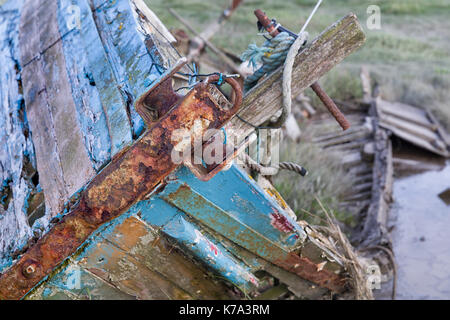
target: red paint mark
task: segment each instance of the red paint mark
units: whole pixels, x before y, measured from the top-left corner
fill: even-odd
[[[254,277],[250,277],[250,282],[257,287],[259,286],[258,282],[257,281]]]
[[[218,254],[218,249],[215,245],[210,242],[210,249],[215,255],[216,257]]]
[[[288,221],[286,217],[279,213],[273,213],[270,215],[271,219],[271,225],[277,229],[281,231],[286,233],[290,232],[294,232],[295,230],[292,224]]]

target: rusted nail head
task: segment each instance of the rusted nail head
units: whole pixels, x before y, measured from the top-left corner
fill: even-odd
[[[24,265],[22,269],[22,274],[26,277],[31,277],[36,273],[38,266],[37,262],[31,261],[29,262],[24,263]]]

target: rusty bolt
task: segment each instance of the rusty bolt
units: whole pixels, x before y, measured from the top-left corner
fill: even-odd
[[[34,261],[26,261],[23,266],[22,270],[22,274],[27,278],[32,278],[35,274],[38,268],[38,264]]]

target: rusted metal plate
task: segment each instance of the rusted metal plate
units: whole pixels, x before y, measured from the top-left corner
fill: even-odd
[[[139,140],[119,154],[93,179],[82,193],[78,204],[51,230],[42,238],[12,267],[0,277],[0,298],[19,299],[34,286],[56,266],[75,251],[87,238],[94,230],[104,223],[116,217],[127,209],[134,203],[144,198],[154,187],[178,166],[171,160],[171,153],[177,141],[173,141],[172,131],[184,129],[190,132],[194,132],[194,124],[200,119],[201,127],[195,128],[195,134],[202,136],[209,129],[222,127],[233,115],[238,109],[225,110],[216,103],[209,92],[210,84],[203,82],[194,87],[191,91],[157,122],[148,129]],[[175,70],[185,63],[183,61],[173,69]]]

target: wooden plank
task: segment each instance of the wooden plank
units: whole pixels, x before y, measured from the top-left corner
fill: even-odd
[[[155,15],[151,9],[147,6],[143,0],[130,0],[130,2],[135,9],[135,13],[141,13],[143,20],[150,22],[154,29],[158,30],[157,32],[161,34],[169,43],[175,43],[176,41],[175,37],[173,36],[167,28],[160,20],[156,14]]]
[[[433,131],[437,131],[437,126],[430,121],[425,113],[422,114],[414,112],[409,112],[403,108],[398,106],[402,104],[393,104],[389,102],[382,100],[377,100],[377,106],[381,112],[381,117],[384,118],[384,114],[396,117],[413,123],[427,128]]]
[[[116,154],[132,141],[132,132],[130,120],[127,113],[127,106],[118,88],[119,84],[114,76],[104,45],[99,35],[94,18],[87,0],[79,0],[75,3],[80,7],[81,13],[81,29],[79,33],[86,51],[89,65],[89,70],[98,90],[104,112],[106,116],[111,143],[111,156]]]
[[[36,187],[31,181],[32,176],[36,170],[36,159],[27,121],[20,80],[20,72],[18,62],[20,54],[18,48],[18,35],[20,16],[20,3],[10,2],[3,6],[0,12],[0,273],[12,263],[13,253],[22,248],[28,241],[32,234],[27,215],[33,205],[33,201],[29,195],[35,191]]]
[[[361,150],[366,143],[369,143],[367,142],[371,140],[369,139],[359,140],[358,138],[358,140],[341,144],[336,145],[328,147],[325,149],[332,151],[346,151],[350,150],[357,149]]]
[[[444,142],[447,146],[447,149],[450,153],[450,136],[448,132],[442,127],[431,111],[427,108],[426,111],[428,116],[432,122],[436,124],[438,133],[439,133]]]
[[[85,147],[77,120],[77,113],[71,93],[71,89],[69,85],[62,45],[58,28],[57,13],[57,3],[51,0],[47,5],[44,15],[37,15],[38,21],[45,21],[45,26],[42,30],[41,39],[41,47],[45,48],[51,40],[59,39],[51,45],[43,54],[41,59],[48,102],[51,111],[54,129],[66,188],[69,196],[73,194],[83,187],[85,183],[93,177],[95,173]],[[46,172],[41,172],[41,176],[47,174]],[[34,132],[34,135],[41,134],[38,132]]]
[[[36,20],[36,15],[39,10],[43,10],[45,8],[38,6],[41,4],[37,1],[29,0],[25,0],[21,13],[19,36],[19,41],[21,47],[20,54],[21,52],[20,61],[23,68],[32,60],[39,56],[40,49],[39,46],[40,39],[39,34],[39,29]],[[30,35],[37,35],[31,38]],[[21,40],[25,38],[26,41]]]
[[[145,38],[147,49],[153,54],[159,57],[159,63],[166,66],[169,64],[174,65],[180,58],[180,56],[172,46],[167,44],[176,41],[167,29],[149,8],[143,0],[130,0],[134,9],[132,13],[136,14],[136,21],[138,22],[139,26],[138,30],[140,35]],[[183,71],[190,71],[186,66]]]
[[[113,233],[106,234],[105,239],[123,250],[148,268],[170,280],[189,294],[196,299],[230,299],[225,293],[226,289],[222,284],[213,282],[212,279],[205,278],[205,271],[198,267],[188,258],[184,256],[167,241],[166,236],[159,234],[148,225],[134,217],[130,217],[117,226]]]
[[[392,197],[393,169],[392,152],[392,145],[391,141],[388,137],[386,130],[380,127],[376,127],[375,138],[375,156],[373,168],[373,185],[371,195],[371,202],[364,221],[362,231],[357,240],[363,248],[373,245],[378,245],[381,243],[390,243],[387,227],[387,220],[389,205],[391,201]]]
[[[387,109],[391,111],[392,112],[394,112],[398,115],[405,115],[413,117],[418,119],[419,117],[427,119],[426,111],[419,108],[415,107],[399,102],[391,102],[378,98],[376,102],[377,104],[377,109],[379,104],[381,104],[382,109]]]
[[[372,99],[372,88],[371,83],[370,74],[369,70],[367,66],[362,66],[360,76],[362,85],[363,93],[363,101],[367,103],[369,103]]]
[[[62,39],[63,51],[66,67],[66,71],[69,83],[71,88],[71,92],[77,113],[77,118],[88,154],[96,171],[100,170],[111,158],[111,141],[107,122],[98,88],[92,75],[87,52],[80,34],[80,30],[76,28],[69,31],[67,24],[67,12],[69,12],[69,5],[73,4],[67,0],[59,0],[58,21],[60,33],[65,35]]]
[[[359,131],[355,131],[347,135],[339,136],[336,138],[327,140],[318,144],[318,146],[324,148],[339,145],[346,143],[350,143],[354,142],[359,139],[365,139],[371,136],[372,132],[369,128],[365,127],[361,127]]]
[[[161,64],[154,52],[147,50],[145,43],[145,39],[138,29],[140,24],[138,22],[139,16],[135,11],[134,5],[129,1],[120,1],[108,2],[94,0],[93,3],[97,8],[93,16],[99,35],[104,46],[111,70],[117,83],[119,84],[120,92],[126,105],[132,125],[134,138],[138,136],[144,131],[144,124],[143,120],[134,108],[134,101],[148,90],[148,84],[146,80],[151,78],[156,79],[160,77],[162,70],[155,67],[151,68],[154,63]]]
[[[64,179],[68,195],[72,195],[85,185],[86,181],[90,180],[95,174],[91,161],[88,155],[80,132],[80,128],[77,121],[77,113],[71,93],[67,77],[64,56],[62,53],[62,43],[59,41],[46,51],[42,58],[42,64],[46,85],[46,89],[48,102],[52,115],[53,122]],[[48,174],[44,170],[41,175]],[[40,134],[38,131],[33,134]]]
[[[95,174],[82,139],[77,121],[77,116],[67,77],[66,69],[57,21],[57,2],[47,0],[40,2],[41,6],[27,16],[21,15],[24,19],[21,25],[21,31],[20,42],[23,62],[32,56],[39,56],[23,67],[23,82],[25,89],[25,98],[28,109],[37,109],[28,114],[34,141],[41,139],[40,143],[35,142],[38,161],[38,166],[48,208],[54,216],[62,210],[62,205],[68,198],[72,194],[82,187]],[[31,89],[38,92],[27,90],[34,82],[39,83],[39,87]],[[39,43],[32,42],[33,46],[27,45],[31,38],[39,38]],[[34,33],[26,33],[30,25],[36,25],[32,29]],[[34,100],[36,95],[42,96],[40,100]]]
[[[351,167],[356,164],[362,161],[361,152],[358,151],[344,156],[341,160],[342,165],[345,167]]]
[[[54,299],[55,295],[63,299],[124,299],[228,299],[233,298],[228,292],[222,281],[212,278],[204,268],[192,261],[191,256],[185,256],[163,233],[134,216],[125,216],[114,221],[102,232],[91,238],[86,247],[71,257],[68,264],[61,269],[54,272],[47,280],[31,291],[26,299]]]
[[[405,131],[418,137],[429,142],[432,142],[440,138],[431,130],[422,126],[416,125],[412,123],[393,116],[382,115],[380,118],[380,123],[395,127],[403,131]]]
[[[103,280],[113,285],[126,294],[137,297],[139,299],[150,300],[159,299],[163,300],[172,299],[193,299],[190,295],[168,279],[157,273],[149,269],[126,252],[112,244],[106,241],[100,241],[89,247],[79,263],[79,265]]]
[[[299,53],[295,60],[292,76],[292,96],[296,96],[304,90],[339,63],[347,56],[360,47],[365,42],[365,35],[355,15],[349,14],[324,31],[306,48]],[[260,125],[272,117],[280,108],[282,101],[282,68],[279,68],[269,76],[259,83],[245,95],[239,116],[255,125]],[[244,122],[235,116],[226,127],[230,130],[228,137],[234,141],[240,142],[254,130],[252,126]]]
[[[436,153],[443,156],[448,156],[448,152],[441,149],[442,150],[440,150],[434,146],[429,142],[414,135],[408,132],[392,126],[382,123],[380,123],[380,126],[391,131],[396,135],[401,138],[412,143],[413,144],[423,148],[434,153]]]
[[[45,88],[40,60],[33,60],[22,70],[22,74],[27,116],[33,137],[33,141],[36,152],[37,168],[40,173],[39,182],[44,192],[46,207],[50,211],[52,216],[59,214],[62,210],[64,201],[68,199],[68,195],[61,165],[56,139],[55,130],[53,126],[52,116]]]
[[[329,140],[341,137],[347,136],[360,131],[369,129],[368,126],[362,125],[355,125],[350,128],[350,129],[343,131],[334,131],[330,133],[317,136],[312,139],[312,142],[317,143],[321,143],[326,141]]]
[[[121,291],[117,288],[82,268],[75,263],[71,263],[53,277],[46,282],[45,285],[40,286],[24,298],[27,300],[135,300],[136,298]]]

